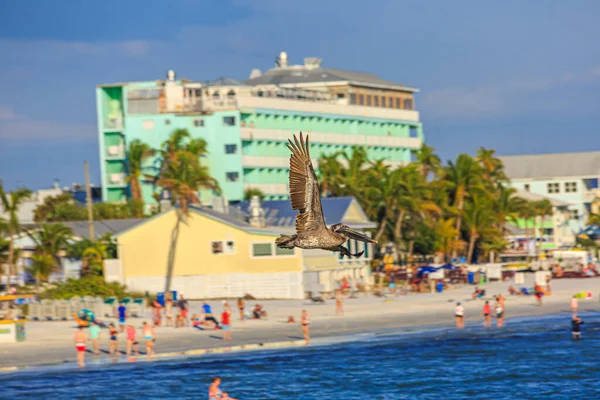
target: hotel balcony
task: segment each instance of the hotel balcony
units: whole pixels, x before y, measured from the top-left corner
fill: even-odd
[[[258,156],[244,155],[242,158],[242,163],[243,167],[256,168],[289,168],[289,157],[265,156]],[[384,163],[392,168],[397,168],[408,164],[408,162],[402,161],[390,161],[384,160]],[[315,169],[319,168],[319,159],[312,159],[312,164]],[[344,159],[339,159],[339,162],[345,167],[347,167],[347,161]]]
[[[112,145],[114,146],[110,146],[106,147],[105,152],[105,156],[107,160],[121,160],[125,159],[126,155],[125,148],[123,145]]]
[[[108,173],[108,178],[107,187],[124,187],[127,185],[125,173],[110,173],[109,175]]]
[[[123,128],[123,120],[120,116],[119,118],[113,118],[105,119],[103,122],[103,130],[107,131],[112,130],[122,130]]]
[[[341,145],[378,146],[407,148],[414,149],[419,149],[422,143],[421,139],[417,138],[386,136],[378,136],[358,134],[327,133],[307,131],[304,133],[308,135],[312,143],[319,143]],[[250,140],[287,141],[291,136],[290,130],[266,129],[262,129],[241,127],[241,136],[242,140]]]
[[[287,184],[266,184],[244,183],[244,190],[251,189],[258,189],[266,195],[289,195],[287,187]]]

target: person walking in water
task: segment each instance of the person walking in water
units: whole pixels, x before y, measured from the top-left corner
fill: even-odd
[[[113,323],[112,322],[109,326],[109,354],[112,355],[114,354],[115,356],[119,354],[118,337],[117,338],[118,332],[118,331]]]
[[[337,290],[335,300],[336,298],[336,315],[338,316],[342,316],[344,315],[343,308],[343,296],[341,292],[341,290]]]
[[[95,322],[93,321],[90,326],[89,329],[89,338],[92,344],[94,354],[98,355],[100,354],[99,347],[99,338],[101,329],[99,325]]]
[[[82,327],[80,326],[75,334],[74,339],[76,349],[77,353],[77,357],[78,367],[85,367],[84,358],[85,360],[86,343],[87,339]]]
[[[571,300],[571,303],[570,303],[573,315],[575,315],[577,314],[578,306],[578,300],[574,294]]]
[[[464,308],[461,304],[460,302],[457,302],[455,309],[455,315],[456,325],[457,329],[460,329],[464,328],[464,316],[465,312]]]
[[[491,325],[491,307],[489,303],[489,301],[486,301],[483,308],[484,324],[485,327],[490,327]]]
[[[309,327],[310,323],[308,314],[306,310],[302,310],[301,317],[301,325],[305,341],[305,342],[306,347],[309,343],[310,337]]]
[[[572,321],[572,330],[571,328],[573,340],[577,340],[581,339],[581,330],[580,326],[584,323],[581,319],[575,316],[573,316]]]
[[[143,322],[143,326],[142,331],[144,338],[146,346],[146,353],[149,357],[150,356],[154,354],[154,341],[155,337],[154,328],[150,325],[145,322]]]

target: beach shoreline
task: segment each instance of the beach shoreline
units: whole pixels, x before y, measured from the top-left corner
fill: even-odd
[[[269,320],[256,320],[238,321],[236,312],[232,315],[233,339],[226,345],[221,339],[222,330],[198,330],[194,328],[157,328],[156,354],[153,358],[157,360],[179,357],[189,357],[257,350],[280,349],[303,346],[302,334],[299,324],[286,324],[287,317],[292,314],[298,322],[301,309],[307,309],[311,320],[311,338],[315,344],[351,340],[361,334],[367,335],[386,331],[409,332],[421,329],[448,328],[454,327],[453,311],[456,301],[462,301],[466,311],[465,323],[467,328],[484,324],[481,314],[484,300],[470,300],[474,286],[468,286],[443,293],[411,294],[385,299],[370,296],[344,300],[345,317],[335,317],[335,301],[328,301],[324,304],[310,304],[305,301],[282,300],[276,301],[256,301],[264,306],[269,313]],[[76,324],[72,321],[43,322],[33,321],[27,324],[27,341],[15,344],[0,344],[0,354],[5,361],[0,367],[0,372],[8,372],[43,366],[74,364],[76,357],[73,341]],[[485,285],[487,299],[501,293],[506,299],[506,324],[510,324],[511,318],[565,314],[565,329],[569,330],[568,319],[571,313],[569,302],[574,293],[583,291],[592,293],[593,299],[580,300],[580,312],[596,312],[600,310],[598,295],[600,278],[559,280],[552,282],[552,294],[544,299],[544,305],[537,307],[534,296],[507,296],[508,282],[496,282]],[[110,359],[107,353],[97,356],[88,353],[85,360],[89,364],[104,364]],[[144,321],[150,321],[150,312],[146,311],[146,318],[133,318],[128,321],[137,327]],[[102,351],[108,349],[108,334],[103,330],[100,342]],[[191,314],[200,309],[202,302],[190,302]],[[212,300],[213,310],[220,312],[222,305]],[[121,337],[120,349],[124,350],[124,337]],[[127,361],[124,355],[119,361]]]

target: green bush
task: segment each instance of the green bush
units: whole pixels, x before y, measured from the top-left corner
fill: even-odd
[[[88,276],[80,279],[68,279],[66,282],[57,284],[55,287],[48,289],[39,295],[45,299],[68,299],[75,296],[99,296],[104,298],[113,297],[120,299],[127,297],[137,298],[146,296],[143,293],[127,291],[126,286],[113,282],[106,282],[103,277],[95,276]]]

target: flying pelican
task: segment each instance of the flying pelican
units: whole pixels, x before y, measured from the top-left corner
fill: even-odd
[[[280,235],[275,242],[279,248],[290,249],[296,247],[304,249],[320,249],[343,253],[342,256],[355,257],[360,257],[364,251],[352,255],[349,250],[342,245],[349,239],[353,239],[369,243],[377,243],[377,241],[340,223],[327,227],[324,219],[320,197],[320,190],[317,178],[312,165],[309,152],[308,135],[305,142],[301,131],[299,140],[293,135],[294,142],[288,139],[288,147],[292,153],[290,160],[289,186],[292,209],[298,210],[295,227],[296,235]]]

